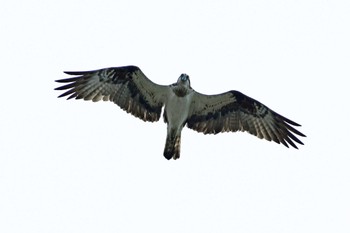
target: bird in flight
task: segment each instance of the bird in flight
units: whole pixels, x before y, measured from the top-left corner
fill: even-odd
[[[176,83],[169,85],[159,85],[153,82],[136,66],[121,66],[90,71],[74,72],[64,72],[75,77],[55,81],[64,84],[54,90],[66,90],[58,97],[64,97],[96,101],[111,101],[127,112],[145,121],[155,122],[159,120],[164,105],[163,117],[167,127],[167,134],[164,155],[166,159],[178,159],[180,155],[181,132],[184,126],[205,134],[216,134],[222,132],[228,132],[245,131],[260,138],[282,144],[287,147],[291,146],[298,149],[295,142],[304,145],[296,136],[306,137],[292,126],[300,126],[300,125],[277,113],[258,101],[239,92],[232,90],[221,94],[207,95],[197,92],[191,87],[189,76],[185,74],[181,74]]]

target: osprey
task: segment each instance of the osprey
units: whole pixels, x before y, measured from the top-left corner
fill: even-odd
[[[273,111],[260,102],[237,91],[230,91],[215,95],[207,95],[199,93],[191,88],[189,76],[185,74],[181,74],[176,83],[169,85],[159,85],[149,80],[137,66],[124,66],[81,72],[64,72],[69,75],[75,75],[76,77],[58,80],[55,82],[66,83],[62,86],[55,88],[55,90],[67,90],[58,97],[68,96],[70,98],[98,101],[111,101],[127,112],[145,121],[155,122],[159,120],[163,106],[165,106],[163,115],[167,128],[167,134],[164,155],[166,159],[178,159],[180,155],[180,147],[181,131],[185,125],[189,128],[205,134],[216,134],[222,132],[228,132],[245,131],[260,138],[282,144],[287,147],[291,146],[298,149],[294,142],[303,144],[295,135],[306,137],[292,126],[300,126],[300,125]]]

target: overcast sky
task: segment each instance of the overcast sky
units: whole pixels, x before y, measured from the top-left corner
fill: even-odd
[[[349,122],[350,32],[350,2],[337,0],[268,1],[203,1],[100,1],[18,1],[3,1],[0,10],[1,111],[0,120],[0,232],[66,232],[209,232],[279,232],[350,232],[350,177]],[[122,111],[118,106],[108,102],[93,102],[59,99],[54,80],[68,77],[62,71],[87,70],[132,64],[139,66],[150,79],[159,84],[170,84],[175,82],[181,73],[190,74],[192,88],[202,93],[214,94],[232,90],[238,90],[258,100],[277,112],[301,124],[300,131],[308,136],[301,140],[306,144],[297,150],[256,138],[246,133],[228,133],[212,136],[200,134],[187,128],[182,131],[181,159],[167,161],[162,155],[165,143],[166,127],[162,120],[155,123],[146,123]]]

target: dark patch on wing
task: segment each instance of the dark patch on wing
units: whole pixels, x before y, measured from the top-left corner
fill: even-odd
[[[242,111],[242,112],[256,116],[258,116],[257,108],[258,109],[262,109],[265,107],[261,103],[237,91],[229,91],[232,95],[231,94],[232,101],[218,109],[213,109],[209,112],[206,114],[193,114],[188,120],[188,124],[191,124],[191,122],[198,121],[203,121],[213,119],[215,120],[219,118],[219,117],[223,117],[230,113],[234,111]],[[267,109],[266,109],[261,113],[260,113],[259,117],[264,117],[267,113]],[[205,106],[205,110],[209,109],[209,106]],[[226,94],[228,93],[223,93]]]
[[[237,91],[229,91],[236,100],[231,103],[227,105],[222,107],[221,111],[225,113],[228,113],[232,111],[237,111],[239,110],[250,114],[255,116],[264,117],[267,113],[267,108],[258,101],[247,96]],[[260,111],[258,114],[258,110]]]
[[[130,91],[130,97],[135,100],[140,104],[145,107],[146,110],[150,112],[156,112],[157,114],[157,119],[159,119],[161,112],[161,111],[163,104],[161,103],[157,105],[153,106],[151,106],[142,93],[138,88],[134,82],[128,82],[128,87]]]

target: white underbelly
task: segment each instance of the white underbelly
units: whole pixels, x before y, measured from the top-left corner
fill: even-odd
[[[166,115],[168,122],[170,128],[178,128],[182,127],[183,123],[187,120],[189,112],[190,105],[191,103],[192,93],[184,97],[178,97],[173,93],[171,93],[168,99],[168,101],[165,107]]]

